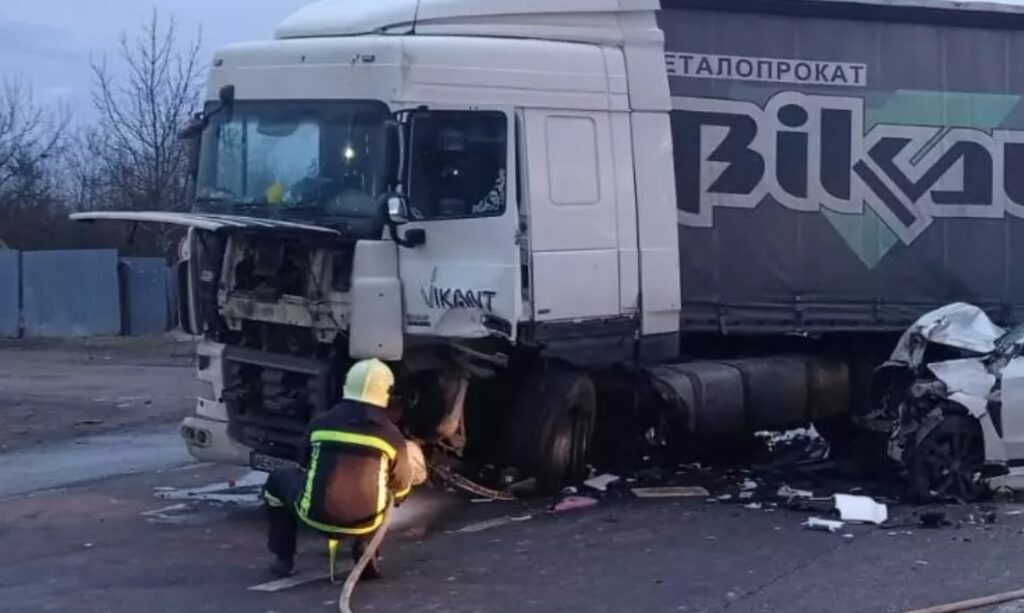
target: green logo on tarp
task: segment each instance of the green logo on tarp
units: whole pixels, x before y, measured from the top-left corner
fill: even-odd
[[[1020,96],[992,94],[969,94],[942,92],[906,91],[899,90],[876,108],[868,107],[865,111],[865,129],[869,130],[878,124],[945,127],[952,126],[988,131],[999,128],[1020,102]],[[868,208],[861,215],[836,213],[825,208],[822,212],[853,252],[870,268],[874,268],[900,241],[895,232],[886,225],[872,209]],[[934,139],[915,158],[926,155],[942,139]]]

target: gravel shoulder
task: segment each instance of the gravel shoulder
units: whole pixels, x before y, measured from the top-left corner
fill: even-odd
[[[78,437],[108,433],[130,428],[169,424],[181,419],[192,410],[197,388],[193,366],[195,343],[168,336],[153,338],[118,338],[71,341],[36,340],[0,341],[0,454]]]

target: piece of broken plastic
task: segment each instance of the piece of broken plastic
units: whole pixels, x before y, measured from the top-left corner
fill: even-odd
[[[888,509],[886,505],[878,503],[870,497],[841,494],[835,494],[835,507],[839,512],[841,520],[851,522],[870,523],[879,525],[888,520]]]
[[[812,530],[827,531],[831,533],[836,533],[844,527],[844,522],[840,521],[822,519],[815,517],[811,517],[802,524],[804,527]]]
[[[584,485],[592,489],[602,492],[607,491],[608,486],[620,480],[620,476],[609,474],[603,474],[584,481]]]
[[[777,492],[777,496],[784,499],[791,500],[796,498],[811,499],[814,495],[812,491],[794,489],[784,484]]]
[[[687,497],[701,497],[706,498],[710,496],[709,492],[706,488],[698,486],[681,486],[679,487],[662,487],[634,488],[630,491],[638,498],[664,498]]]
[[[566,498],[565,498],[555,505],[553,509],[556,512],[561,512],[586,508],[597,504],[598,500],[589,497],[575,496],[571,496]]]

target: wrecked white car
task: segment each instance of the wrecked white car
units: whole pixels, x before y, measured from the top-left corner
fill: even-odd
[[[891,358],[875,372],[872,419],[887,424],[889,435],[887,455],[901,466],[911,495],[919,499],[952,498],[971,501],[985,492],[991,478],[1009,474],[1011,467],[1024,465],[1024,325],[1007,331],[994,324],[980,308],[957,302],[927,314],[905,332]]]

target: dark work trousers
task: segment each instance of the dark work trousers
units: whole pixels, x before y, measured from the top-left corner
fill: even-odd
[[[263,490],[263,496],[269,521],[268,550],[278,558],[291,559],[295,556],[297,545],[297,533],[300,522],[296,509],[296,505],[303,493],[307,476],[304,470],[297,468],[276,470],[269,476]],[[353,559],[358,560],[373,534],[353,539]]]
[[[275,471],[269,476],[264,488],[264,498],[269,523],[268,550],[278,558],[293,559],[296,551],[297,532],[299,520],[296,509],[296,505],[303,492],[306,478],[306,472],[298,468],[291,468]]]

